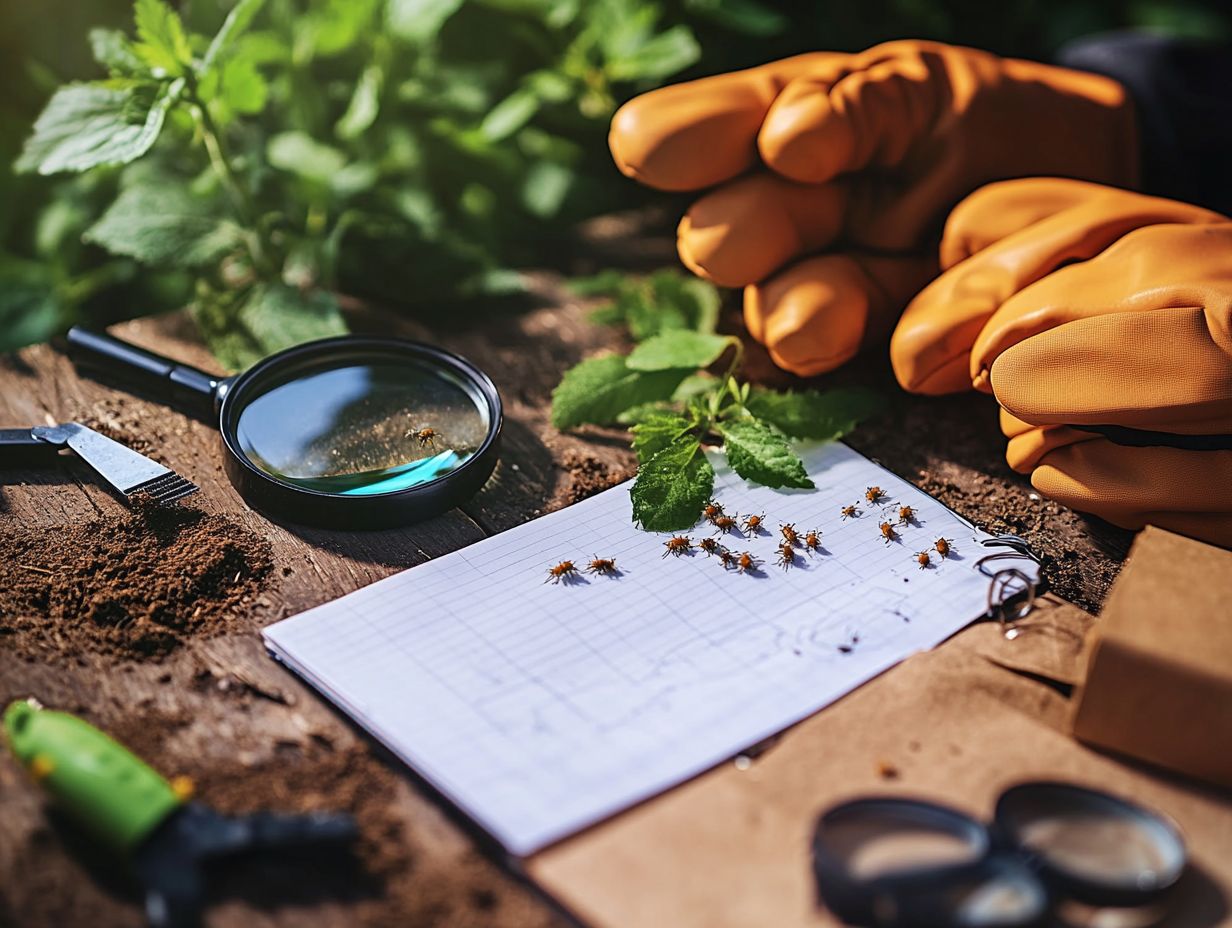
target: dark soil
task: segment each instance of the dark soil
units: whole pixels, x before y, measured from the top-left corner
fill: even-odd
[[[561,507],[576,503],[633,477],[636,471],[632,468],[611,467],[594,455],[569,449],[565,451],[561,460],[561,467],[569,479],[559,496],[559,502]]]
[[[83,651],[146,659],[165,656],[191,637],[206,637],[232,630],[235,618],[263,588],[273,563],[269,544],[225,516],[207,513],[185,505],[162,506],[149,499],[138,499],[128,513],[46,531],[17,529],[0,536],[0,641],[26,658],[80,661]]]

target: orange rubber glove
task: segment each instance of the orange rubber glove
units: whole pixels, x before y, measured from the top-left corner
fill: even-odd
[[[1132,187],[1137,180],[1137,141],[1133,114],[1125,90],[1109,78],[930,42],[896,40],[857,54],[817,53],[652,91],[625,104],[613,118],[609,146],[623,173],[664,190],[699,190],[721,184],[696,202],[678,226],[678,252],[688,268],[725,286],[744,286],[747,327],[781,367],[804,376],[821,373],[849,360],[865,342],[886,335],[909,298],[936,273],[935,250],[925,247],[957,200],[991,180],[1049,173]]]
[[[1028,179],[991,184],[961,202],[947,222],[940,249],[944,273],[909,304],[891,340],[891,359],[900,384],[916,393],[941,394],[975,387],[994,394],[1001,406],[1010,466],[1031,476],[1035,488],[1067,505],[1132,529],[1150,523],[1232,547],[1232,219],[1198,207],[1072,180]]]

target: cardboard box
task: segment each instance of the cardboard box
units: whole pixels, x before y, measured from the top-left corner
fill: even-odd
[[[1100,618],[1088,634],[1088,667],[1076,701],[1072,732],[1082,741],[1226,787],[1232,787],[1232,552],[1151,527],[1138,535],[1127,563],[1108,596]]]

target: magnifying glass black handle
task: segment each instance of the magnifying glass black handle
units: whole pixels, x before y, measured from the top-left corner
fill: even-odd
[[[154,399],[201,418],[212,419],[217,415],[217,403],[227,379],[175,361],[129,343],[108,334],[74,326],[66,333],[70,356],[76,363],[122,380],[128,385]]]

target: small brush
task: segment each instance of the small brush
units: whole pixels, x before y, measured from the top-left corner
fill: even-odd
[[[166,504],[185,497],[197,491],[198,487],[172,470],[125,446],[79,423],[73,422],[54,426],[41,426],[30,429],[30,435],[54,448],[69,447],[117,492],[130,501],[135,494],[147,494],[160,504]]]

